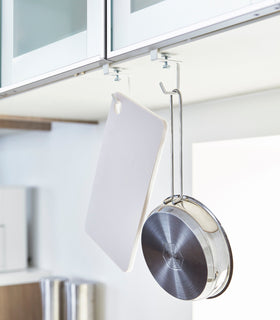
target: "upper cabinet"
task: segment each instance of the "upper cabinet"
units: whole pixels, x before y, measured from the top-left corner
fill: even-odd
[[[1,61],[1,87],[7,86],[38,77],[42,77],[64,71],[86,63],[97,64],[104,59],[104,32],[104,1],[100,0],[39,0],[2,0],[2,33],[1,50],[2,54]]]
[[[106,63],[116,62],[158,49],[165,52],[166,48],[185,42],[192,41],[205,36],[234,27],[265,16],[269,16],[280,11],[279,0],[131,0],[0,0],[1,29],[1,80],[0,97],[4,97],[97,68]],[[157,59],[157,51],[151,56]]]
[[[107,2],[109,7],[108,18],[109,25],[108,50],[108,58],[117,61],[116,57],[125,56],[126,53],[145,48],[151,49],[168,45],[187,40],[191,40],[195,37],[211,33],[211,32],[245,22],[278,10],[276,3],[280,1],[270,0],[206,0],[193,1],[179,0],[112,0]]]

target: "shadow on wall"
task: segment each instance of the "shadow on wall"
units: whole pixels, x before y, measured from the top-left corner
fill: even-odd
[[[35,247],[36,243],[35,239],[38,239],[37,230],[38,232],[38,226],[37,228],[38,222],[38,209],[38,189],[37,191],[35,187],[28,189],[27,198],[27,206],[28,204],[27,213],[27,220],[28,252],[28,265],[33,267],[36,266],[36,258],[35,254],[37,251]]]

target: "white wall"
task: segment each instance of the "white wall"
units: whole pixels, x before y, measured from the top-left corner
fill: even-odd
[[[279,302],[279,294],[280,278],[275,275],[280,266],[279,243],[279,214],[280,148],[280,135],[274,136],[196,143],[193,148],[193,193],[195,197],[202,198],[209,207],[215,213],[225,229],[230,240],[234,258],[234,272],[232,282],[227,292],[218,299],[200,301],[193,306],[194,320],[219,320],[252,319],[256,320],[280,318]]]
[[[0,183],[32,186],[36,189],[35,208],[33,215],[33,240],[32,253],[35,265],[51,270],[57,274],[87,278],[98,281],[105,284],[104,303],[106,307],[100,316],[101,320],[148,320],[157,319],[166,320],[172,318],[189,320],[191,316],[191,304],[171,298],[157,286],[145,265],[139,249],[134,270],[128,274],[122,273],[84,233],[84,224],[95,167],[102,137],[103,123],[97,126],[55,123],[51,133],[30,132],[18,135],[0,137]],[[188,106],[184,110],[185,189],[185,193],[191,193],[191,151],[193,142],[217,140],[279,134],[280,130],[279,120],[280,116],[280,90],[273,90],[252,95]],[[169,161],[167,141],[152,195],[148,211],[160,203],[169,193]],[[168,117],[168,110],[163,110],[158,113],[164,117]]]

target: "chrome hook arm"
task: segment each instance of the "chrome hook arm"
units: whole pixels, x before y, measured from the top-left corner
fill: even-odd
[[[161,81],[159,84],[159,85],[161,89],[164,94],[169,95],[171,96],[177,94],[173,91],[167,91],[165,87]]]
[[[179,89],[175,89],[170,92],[167,91],[164,86],[162,82],[159,83],[160,87],[164,94],[170,95],[170,114],[171,148],[171,196],[167,198],[164,202],[166,204],[172,201],[173,204],[176,204],[182,201],[183,197],[183,118],[182,101],[182,97],[181,93]],[[176,93],[179,97],[179,101],[180,123],[179,129],[180,135],[180,153],[179,157],[180,165],[180,195],[175,197],[174,190],[174,116],[173,97]]]
[[[175,204],[182,201],[183,199],[183,114],[182,97],[181,93],[179,89],[175,89],[171,92],[178,94],[179,98],[179,112],[180,120],[179,124],[180,144],[179,154],[180,172],[180,194],[178,198],[172,201],[174,202],[171,203]],[[174,159],[173,162],[173,168],[172,170],[174,171]],[[172,144],[173,144],[174,147],[174,141]],[[174,173],[173,172],[173,175],[174,177]],[[174,137],[171,138],[174,139]],[[173,196],[174,198],[174,193]]]

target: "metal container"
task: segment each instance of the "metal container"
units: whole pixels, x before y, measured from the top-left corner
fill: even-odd
[[[41,279],[41,286],[42,304],[42,308],[43,320],[67,320],[67,298],[66,300],[67,292],[67,283],[68,279],[60,277],[47,277]]]
[[[87,280],[75,279],[70,281],[68,290],[69,296],[68,295],[69,301],[68,299],[69,320],[95,320],[95,283]]]

